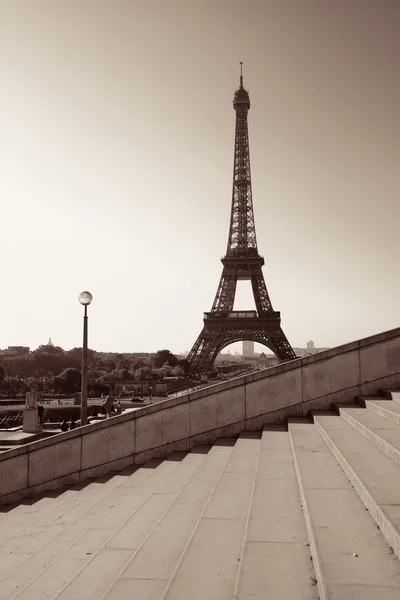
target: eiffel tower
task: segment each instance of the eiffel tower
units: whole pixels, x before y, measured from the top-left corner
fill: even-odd
[[[210,371],[217,356],[223,348],[232,343],[245,340],[257,342],[266,346],[282,361],[293,360],[296,356],[281,327],[280,320],[280,312],[274,311],[269,296],[262,271],[264,260],[258,253],[253,209],[247,117],[250,106],[249,92],[243,88],[242,62],[239,88],[235,91],[233,103],[236,116],[233,185],[230,227],[226,255],[221,259],[223,270],[215,298],[210,312],[204,313],[204,326],[187,357],[191,373],[206,373]],[[233,311],[237,280],[250,280],[257,310]]]

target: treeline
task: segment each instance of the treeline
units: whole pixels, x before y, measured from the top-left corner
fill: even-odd
[[[0,395],[10,397],[22,395],[29,391],[37,391],[44,394],[68,395],[80,391],[81,381],[81,370],[82,348],[77,348],[67,351],[58,346],[44,345],[34,351],[24,354],[9,350],[0,350]],[[89,349],[88,354],[88,394],[94,396],[114,392],[120,381],[162,380],[165,376],[185,376],[188,371],[188,364],[185,359],[180,360],[168,350],[160,350],[154,354],[126,354],[97,352]]]

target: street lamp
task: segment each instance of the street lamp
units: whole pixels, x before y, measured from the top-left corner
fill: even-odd
[[[87,361],[88,353],[88,326],[87,307],[92,301],[93,297],[91,293],[87,291],[83,291],[79,296],[79,302],[84,306],[83,329],[82,365],[81,386],[81,426],[87,425],[87,384],[88,376],[87,367],[88,359]]]

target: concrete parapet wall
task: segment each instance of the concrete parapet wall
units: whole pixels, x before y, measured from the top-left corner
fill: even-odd
[[[59,434],[0,454],[0,504],[8,504],[64,485],[77,483],[89,477],[97,477],[107,472],[121,469],[133,463],[140,464],[151,458],[166,456],[174,450],[188,450],[200,443],[213,443],[218,437],[233,436],[244,430],[260,429],[267,423],[281,423],[289,416],[306,416],[311,409],[329,408],[332,403],[352,402],[357,395],[373,394],[381,388],[400,388],[400,328],[332,349],[208,387],[180,397],[164,401],[72,431]]]

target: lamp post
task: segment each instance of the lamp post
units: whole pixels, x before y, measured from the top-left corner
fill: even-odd
[[[87,369],[88,357],[88,326],[87,307],[92,301],[93,297],[91,293],[87,291],[83,291],[79,296],[79,302],[84,306],[83,329],[82,365],[81,386],[81,426],[87,425],[87,389],[88,373]]]

